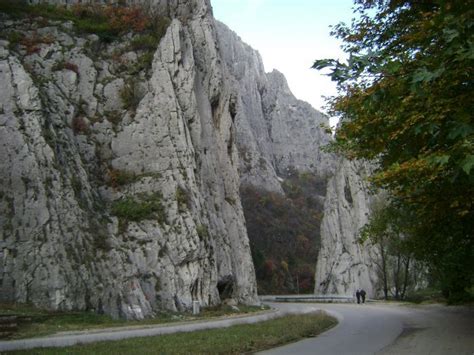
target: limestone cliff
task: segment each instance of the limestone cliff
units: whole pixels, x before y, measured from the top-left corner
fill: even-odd
[[[266,74],[259,53],[241,41],[237,35],[223,24],[218,23],[219,43],[224,60],[236,81],[236,85],[240,94],[235,100],[236,114],[236,136],[241,158],[240,166],[241,183],[261,187],[267,190],[281,192],[281,177],[285,177],[289,171],[314,172],[323,179],[332,174],[335,159],[331,154],[323,153],[321,148],[329,142],[332,137],[320,126],[328,124],[328,118],[305,102],[296,99],[290,90],[283,74],[275,70]]]
[[[367,223],[370,212],[372,197],[369,193],[369,188],[367,178],[370,171],[370,165],[362,162],[351,162],[340,158],[334,176],[329,180],[324,209],[324,216],[321,227],[321,248],[319,252],[316,269],[315,294],[347,295],[352,296],[357,288],[362,288],[366,290],[369,297],[374,297],[377,293],[378,276],[372,261],[377,258],[377,249],[368,245],[362,245],[358,242],[359,230]]]
[[[260,55],[223,24],[217,24],[219,44],[226,64],[236,81],[235,85],[240,94],[234,99],[237,144],[240,155],[241,194],[257,276],[259,290],[263,293],[312,291],[314,287],[314,267],[320,242],[320,223],[326,191],[326,181],[333,173],[336,159],[334,155],[323,152],[322,148],[332,139],[323,127],[328,125],[328,118],[304,102],[296,99],[291,92],[283,75],[277,71],[265,73]],[[267,265],[274,265],[273,272],[268,272]]]
[[[152,67],[147,69],[144,51],[130,49],[135,37],[131,33],[118,41],[104,44],[96,35],[79,35],[71,22],[11,18],[0,13],[0,145],[0,253],[1,301],[30,302],[41,307],[64,310],[87,309],[108,313],[115,317],[141,318],[153,315],[158,309],[187,310],[195,300],[203,306],[217,304],[226,296],[247,304],[257,303],[255,278],[239,195],[238,156],[233,104],[237,95],[217,44],[215,25],[209,2],[204,0],[178,1],[154,1],[158,10],[170,17],[171,21],[152,58]],[[18,36],[26,40],[15,42]]]
[[[227,298],[250,304],[257,302],[255,277],[239,193],[239,185],[250,185],[283,194],[282,181],[294,171],[315,173],[322,181],[335,174],[329,185],[322,231],[323,244],[318,261],[316,292],[346,293],[359,279],[373,281],[366,259],[367,252],[354,242],[355,234],[365,221],[366,198],[358,166],[343,161],[335,173],[335,157],[320,150],[331,138],[320,126],[327,123],[326,117],[292,95],[282,74],[276,71],[265,73],[260,55],[224,25],[214,21],[209,0],[131,0],[127,3],[145,3],[152,11],[170,19],[162,38],[152,50],[138,47],[142,38],[132,32],[108,44],[96,36],[79,33],[72,22],[35,18],[16,19],[0,13],[0,281],[1,301],[30,302],[41,307],[60,310],[85,309],[108,313],[115,317],[140,318],[151,316],[161,309],[188,310],[195,300],[203,306],[214,305]],[[61,4],[64,0],[49,0]]]
[[[324,181],[328,180],[327,193],[320,197],[324,204],[324,215],[321,225],[320,247],[315,276],[315,294],[352,294],[357,287],[364,287],[371,298],[377,291],[378,277],[372,262],[377,255],[375,249],[357,242],[359,231],[366,223],[370,212],[371,197],[368,192],[367,177],[369,166],[358,162],[353,163],[324,152],[321,148],[329,143],[332,137],[321,127],[328,124],[328,119],[308,104],[297,99],[293,96],[283,75],[277,71],[265,73],[262,61],[258,52],[242,42],[238,36],[223,24],[217,23],[217,29],[220,49],[224,60],[232,75],[239,94],[231,101],[235,114],[237,146],[240,152],[240,175],[242,185],[248,185],[283,194],[282,184],[290,173],[307,172],[314,173]]]

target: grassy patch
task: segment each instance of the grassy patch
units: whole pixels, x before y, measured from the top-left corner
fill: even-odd
[[[35,337],[53,334],[57,332],[63,331],[98,328],[122,325],[125,321],[115,320],[105,315],[101,315],[90,312],[52,312],[36,308],[30,305],[18,304],[0,304],[0,315],[14,315],[19,316],[18,331],[9,338],[14,339]]]
[[[114,202],[112,206],[112,213],[116,216],[126,221],[134,221],[149,220],[153,219],[157,220],[161,223],[166,223],[166,215],[161,200],[162,199],[160,194],[154,194],[152,195],[143,196],[139,199],[127,197]]]
[[[140,102],[144,95],[141,93],[138,81],[135,79],[129,79],[119,93],[124,107],[124,108],[135,112]]]
[[[175,313],[163,312],[158,314],[155,318],[138,321],[129,321],[113,319],[106,315],[102,315],[91,312],[52,312],[38,309],[32,306],[21,304],[0,304],[0,315],[16,315],[20,317],[18,331],[9,337],[9,339],[20,339],[50,335],[60,332],[69,331],[79,331],[89,329],[98,329],[131,326],[162,324],[181,321],[189,321],[251,313],[261,311],[261,307],[239,305],[238,310],[232,309],[232,307],[225,305],[216,306],[202,309],[200,315],[194,315],[187,313]]]
[[[199,224],[201,225],[197,225],[196,230],[200,240],[204,240],[208,239],[209,235],[208,229],[207,226],[203,225]]]
[[[178,207],[181,212],[184,211],[189,208],[190,199],[189,192],[183,188],[179,186],[178,186],[175,194],[178,205]]]
[[[307,315],[287,316],[274,320],[248,325],[239,325],[227,328],[199,331],[188,333],[175,334],[152,337],[138,338],[112,342],[105,342],[59,349],[52,348],[35,350],[34,354],[100,354],[104,353],[117,354],[207,354],[238,354],[256,351],[273,347],[298,340],[302,338],[315,336],[325,330],[329,329],[337,323],[335,319],[321,313]],[[18,353],[32,353],[27,351]]]
[[[203,318],[209,318],[225,316],[229,316],[239,314],[245,314],[257,312],[264,310],[268,310],[271,309],[267,306],[257,307],[259,306],[254,306],[238,305],[237,308],[238,310],[232,307],[227,305],[222,304],[217,306],[209,307],[201,309],[201,313],[195,317],[202,319]]]
[[[130,184],[138,180],[139,178],[137,175],[131,172],[125,170],[110,168],[108,171],[108,182],[107,180],[108,185],[116,189],[122,186]]]
[[[159,38],[152,34],[143,34],[145,35],[140,35],[135,37],[131,40],[130,47],[131,50],[135,51],[144,50],[146,51],[151,50],[155,50],[158,45],[159,41]]]

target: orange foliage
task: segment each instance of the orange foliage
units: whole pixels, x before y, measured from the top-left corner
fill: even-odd
[[[129,28],[137,32],[142,32],[150,26],[150,17],[143,13],[142,9],[138,7],[118,7],[108,6],[104,8],[104,13],[108,20],[111,27],[119,32],[125,29]]]
[[[50,36],[40,36],[35,32],[29,37],[25,37],[20,40],[20,44],[24,46],[25,46],[27,54],[30,55],[34,53],[39,53],[40,49],[39,45],[43,43],[46,44],[50,44],[54,42],[54,39]]]

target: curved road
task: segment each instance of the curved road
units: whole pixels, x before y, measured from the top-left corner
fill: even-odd
[[[263,352],[260,354],[324,354],[351,355],[384,354],[397,355],[401,354],[420,355],[430,354],[431,355],[459,354],[474,355],[474,309],[466,307],[448,307],[440,305],[420,306],[405,306],[381,303],[359,305],[355,304],[281,304],[270,304],[286,310],[313,307],[323,310],[339,318],[339,324],[334,328],[314,338],[307,339],[291,344]]]
[[[352,304],[268,303],[279,310],[257,315],[205,321],[155,326],[145,326],[59,334],[49,337],[10,341],[0,341],[0,351],[50,346],[68,346],[76,344],[108,340],[117,340],[134,337],[153,336],[165,334],[231,326],[235,324],[252,323],[273,318],[289,313],[306,313],[323,310],[339,318],[339,325],[315,338],[305,339],[295,343],[263,352],[260,354],[323,354],[327,355],[386,354],[392,355],[405,354],[415,355],[420,354],[442,355],[447,354],[474,355],[474,309],[465,307],[448,307],[439,305],[427,306],[402,306],[379,303],[362,305]]]

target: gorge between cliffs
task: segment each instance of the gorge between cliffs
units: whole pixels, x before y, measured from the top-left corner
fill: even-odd
[[[26,303],[52,310],[91,310],[117,318],[136,319],[151,317],[160,310],[188,311],[196,300],[203,308],[229,300],[245,304],[258,304],[256,272],[260,279],[270,272],[274,280],[258,286],[266,292],[276,285],[284,290],[336,294],[349,295],[362,284],[370,295],[375,294],[378,278],[370,260],[376,251],[357,242],[359,230],[367,221],[371,199],[365,178],[371,166],[360,162],[349,162],[321,149],[333,139],[324,127],[329,118],[293,96],[283,75],[277,71],[266,73],[259,54],[223,24],[214,19],[210,0],[158,0],[145,2],[155,16],[151,34],[133,30],[115,39],[79,30],[75,21],[41,16],[20,17],[0,12],[0,301]],[[269,259],[278,244],[305,255],[299,259]],[[273,228],[259,228],[259,220],[274,221]]]

